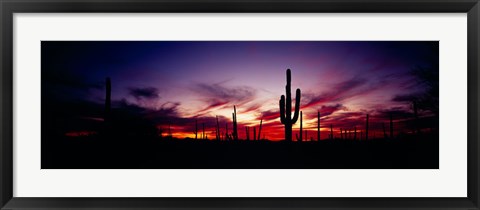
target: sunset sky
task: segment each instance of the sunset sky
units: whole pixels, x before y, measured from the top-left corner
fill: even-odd
[[[42,100],[58,104],[91,104],[98,109],[91,112],[73,109],[67,118],[97,121],[103,120],[102,109],[105,96],[105,78],[110,76],[112,83],[112,108],[127,110],[153,122],[159,129],[167,129],[169,124],[174,138],[194,137],[195,118],[200,123],[205,123],[209,137],[214,137],[215,115],[219,116],[221,132],[224,132],[225,123],[229,123],[230,133],[233,105],[237,106],[237,114],[239,138],[245,138],[245,126],[257,126],[263,118],[262,136],[272,140],[284,139],[283,127],[279,119],[279,98],[285,93],[286,69],[292,69],[292,98],[296,88],[302,89],[301,108],[303,112],[303,127],[308,130],[308,136],[316,138],[317,110],[321,116],[321,138],[327,138],[332,123],[336,134],[338,129],[364,129],[365,115],[370,114],[371,125],[380,137],[381,123],[388,123],[388,114],[393,113],[396,132],[409,132],[401,123],[412,118],[412,109],[407,97],[424,92],[425,88],[411,72],[415,68],[431,68],[438,73],[438,42],[388,41],[377,42],[373,41],[230,41],[83,41],[63,42],[43,41],[42,46]],[[70,127],[65,128],[67,133],[90,132],[88,127],[73,123]],[[299,120],[294,126],[294,135],[298,132]]]

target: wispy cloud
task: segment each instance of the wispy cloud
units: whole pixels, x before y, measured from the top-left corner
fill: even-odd
[[[341,101],[351,97],[356,96],[360,93],[358,93],[359,88],[367,83],[367,80],[360,77],[354,77],[354,78],[338,83],[332,86],[331,90],[321,93],[317,95],[313,94],[305,94],[306,102],[302,106],[302,108],[305,108],[328,102],[329,103]]]
[[[228,87],[222,84],[211,84],[199,83],[194,85],[191,89],[199,96],[199,99],[207,104],[207,106],[198,112],[207,112],[213,109],[217,108],[221,108],[228,105],[232,105],[236,104],[239,105],[244,104],[254,99],[257,91],[253,88],[245,86],[233,87]]]
[[[154,87],[150,87],[138,88],[133,87],[129,88],[129,94],[138,100],[145,99],[155,99],[159,98],[158,91],[158,89]]]

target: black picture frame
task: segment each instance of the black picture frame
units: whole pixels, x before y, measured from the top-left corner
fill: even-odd
[[[1,209],[68,209],[72,208],[83,209],[250,209],[367,209],[377,208],[416,209],[422,208],[435,209],[479,209],[479,146],[478,142],[479,132],[478,126],[479,112],[479,52],[479,20],[480,6],[478,0],[353,0],[233,0],[229,1],[213,0],[94,0],[85,1],[73,0],[0,0],[1,16],[1,83],[0,87],[1,109],[0,116],[1,120],[0,159],[0,205]],[[201,12],[228,13],[255,13],[259,12],[274,13],[284,12],[313,13],[323,12],[336,13],[342,12],[369,13],[434,13],[438,12],[447,13],[468,13],[468,23],[468,196],[464,198],[37,198],[13,197],[13,155],[12,151],[13,137],[13,73],[13,13],[83,13],[85,12],[94,13],[112,13],[121,12],[150,13],[154,12],[171,13]]]

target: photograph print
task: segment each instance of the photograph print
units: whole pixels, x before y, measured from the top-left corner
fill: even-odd
[[[41,41],[41,169],[439,169],[439,41]]]

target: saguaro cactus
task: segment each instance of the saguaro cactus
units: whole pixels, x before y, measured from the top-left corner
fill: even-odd
[[[234,140],[238,140],[237,122],[237,117],[236,108],[234,105],[234,113],[232,113],[233,121],[233,130],[232,137],[233,135]]]
[[[331,123],[330,128],[330,139],[333,140],[333,126]]]
[[[300,129],[298,141],[302,142],[301,141],[303,140],[302,136],[303,137],[302,135],[303,131],[303,122],[302,117],[303,119],[303,114],[301,110],[300,113]]]
[[[172,136],[171,127],[169,123],[168,126],[168,137],[171,139],[173,135]]]
[[[226,136],[225,140],[230,140],[229,136],[228,127],[228,122],[226,122],[225,125],[225,138]]]
[[[292,125],[295,124],[298,119],[300,104],[301,91],[298,87],[296,91],[295,102],[295,109],[293,118],[292,119],[291,112],[291,73],[290,69],[287,69],[286,73],[287,81],[286,88],[285,86],[286,92],[286,96],[282,95],[279,101],[280,115],[281,123],[284,124],[285,128],[285,140],[288,141],[292,141]]]
[[[195,130],[194,135],[195,133],[195,140],[197,140],[198,128],[198,123],[196,118],[195,121]]]
[[[219,123],[218,118],[218,116],[216,116],[216,140],[219,140],[217,141],[221,140],[220,131]]]
[[[320,141],[320,112],[317,112],[317,141]]]
[[[258,138],[256,139],[260,140],[261,139],[261,135],[262,123],[263,119],[261,119],[259,128],[258,133]]]

